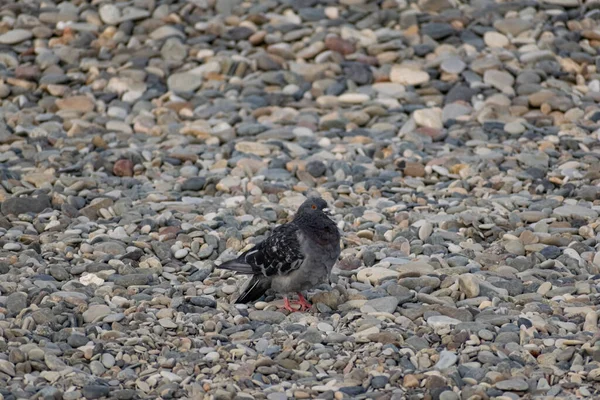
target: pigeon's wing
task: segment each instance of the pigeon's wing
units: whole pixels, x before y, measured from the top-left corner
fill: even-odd
[[[217,268],[235,271],[244,274],[251,274],[249,275],[255,274],[255,272],[251,265],[248,264],[239,258],[220,264]]]
[[[240,256],[237,261],[242,264],[249,265],[252,269],[254,274],[261,274],[267,277],[279,275],[285,275],[299,268],[304,261],[305,257],[300,244],[298,228],[294,223],[278,226],[268,238]]]
[[[262,274],[258,274],[252,276],[247,283],[244,289],[234,303],[242,304],[257,300],[264,295],[267,290],[271,287],[271,277],[266,277]]]

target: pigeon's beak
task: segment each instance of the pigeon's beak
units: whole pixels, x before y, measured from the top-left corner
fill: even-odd
[[[326,216],[331,216],[331,212],[329,208],[323,208],[323,210],[322,210],[324,214],[328,215]]]

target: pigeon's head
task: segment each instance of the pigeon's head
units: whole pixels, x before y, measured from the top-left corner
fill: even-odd
[[[317,197],[311,197],[306,200],[300,207],[298,210],[297,215],[307,215],[323,214],[329,215],[329,211],[327,202],[321,198]]]

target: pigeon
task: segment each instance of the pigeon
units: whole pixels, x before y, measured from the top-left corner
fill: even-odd
[[[318,197],[310,197],[300,206],[293,220],[274,229],[271,235],[233,260],[220,264],[218,268],[235,271],[244,274],[252,275],[246,287],[234,303],[240,304],[256,301],[270,288],[276,292],[284,295],[284,305],[283,309],[294,312],[288,297],[290,293],[297,293],[301,312],[310,309],[312,305],[303,297],[302,292],[323,283],[329,283],[329,275],[340,254],[340,232],[335,222],[330,219],[326,201]]]

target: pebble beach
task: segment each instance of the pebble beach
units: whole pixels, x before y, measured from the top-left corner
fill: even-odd
[[[0,400],[156,399],[257,400],[313,399],[452,400],[590,399],[600,395],[600,0],[262,0],[130,0],[0,0]],[[303,200],[316,194],[327,201],[342,235],[342,253],[328,283],[309,291],[310,312],[281,312],[282,298],[270,293],[254,304],[233,304],[246,277],[215,268],[267,237],[273,228],[290,220]]]

